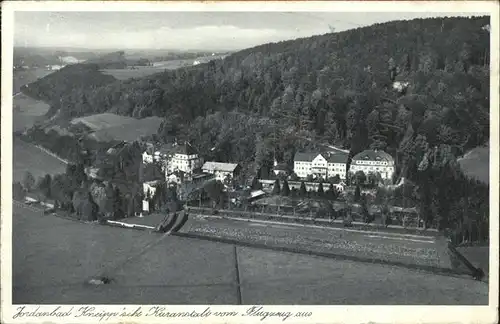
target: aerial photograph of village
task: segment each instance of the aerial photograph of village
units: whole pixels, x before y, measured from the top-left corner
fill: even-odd
[[[453,13],[225,12],[131,12],[19,11],[14,13],[12,233],[12,303],[17,304],[60,304],[405,305],[488,305],[489,291],[490,16]]]

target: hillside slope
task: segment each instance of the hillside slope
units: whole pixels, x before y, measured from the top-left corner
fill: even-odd
[[[68,119],[73,117],[103,113],[111,113],[138,118],[157,116],[165,119],[157,135],[165,141],[188,139],[206,160],[241,163],[244,177],[257,174],[265,179],[275,159],[292,166],[295,152],[313,149],[324,143],[350,149],[351,156],[367,148],[385,150],[396,159],[396,173],[416,184],[406,198],[419,204],[420,213],[427,225],[449,228],[459,234],[473,218],[486,229],[488,225],[488,186],[466,179],[456,162],[456,157],[487,142],[489,137],[489,17],[439,18],[397,21],[330,34],[258,46],[235,53],[223,59],[140,78],[120,81],[99,72],[98,67],[81,65],[63,69],[30,85],[30,92],[51,103],[51,113],[59,111],[59,118]]]
[[[52,80],[42,80],[31,85],[31,89],[52,103],[58,102],[60,94],[65,104],[63,109],[74,115],[109,112],[138,117],[180,115],[182,123],[188,123],[196,117],[219,111],[233,110],[270,117],[285,113],[309,121],[307,129],[327,138],[332,142],[339,142],[347,146],[354,146],[353,139],[361,146],[371,144],[374,135],[382,135],[389,147],[395,148],[408,125],[407,116],[400,104],[414,112],[413,128],[420,128],[433,144],[444,139],[435,137],[448,137],[459,146],[473,147],[483,143],[488,134],[489,62],[489,32],[481,27],[489,24],[489,18],[439,18],[392,22],[331,34],[264,45],[238,52],[223,60],[131,80],[111,82],[99,82],[103,77],[93,77],[91,87],[78,87],[49,93],[43,86],[48,83],[58,90],[58,78],[66,79],[65,70],[55,73]],[[403,99],[392,91],[392,81],[408,82],[409,86]],[[376,126],[379,121],[400,127],[381,132]],[[368,126],[368,132],[361,130],[361,126]],[[474,109],[468,108],[473,101]]]
[[[221,141],[232,137],[219,132],[228,131],[221,119],[230,120],[235,118],[223,117],[226,111],[236,111],[245,118],[261,119],[256,124],[270,124],[255,130],[254,134],[268,137],[277,128],[286,134],[277,134],[278,141],[269,144],[277,145],[278,159],[289,162],[293,152],[287,152],[289,146],[304,150],[308,144],[293,137],[291,144],[284,135],[297,134],[305,138],[320,140],[350,148],[353,154],[367,147],[386,149],[391,154],[404,161],[411,150],[408,146],[420,135],[426,141],[424,146],[432,147],[442,144],[451,145],[457,154],[487,142],[489,131],[489,33],[484,27],[489,24],[489,17],[473,18],[439,18],[392,22],[331,34],[264,45],[241,51],[220,60],[136,79],[117,81],[91,68],[74,66],[75,76],[66,68],[30,85],[31,92],[51,103],[53,110],[61,109],[64,116],[76,116],[108,112],[141,118],[151,116],[167,117],[162,136],[185,136],[199,147],[224,147],[215,157],[240,161],[250,160],[257,153],[254,144],[244,152],[234,152],[235,142],[225,144]],[[202,118],[195,121],[197,128],[208,129],[201,132],[181,125],[189,125],[198,117]],[[73,77],[88,82],[85,86],[74,86]],[[398,90],[393,88],[394,81],[409,87]],[[208,124],[209,118],[214,119],[217,131]],[[209,117],[219,111],[219,117]]]

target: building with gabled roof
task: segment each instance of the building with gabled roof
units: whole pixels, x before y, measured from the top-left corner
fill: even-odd
[[[376,174],[380,174],[381,178],[385,180],[392,179],[395,172],[395,165],[394,160],[391,155],[381,150],[370,150],[365,150],[355,155],[352,159],[349,172],[355,174],[356,172],[363,171],[367,175],[370,173]]]
[[[225,163],[221,162],[207,161],[202,165],[202,171],[208,173],[215,175],[216,180],[223,181],[228,177],[233,178],[235,177],[240,168],[240,166],[236,163]]]
[[[147,164],[152,163],[159,163],[165,173],[165,177],[166,177],[176,171],[181,171],[190,174],[201,167],[203,163],[203,159],[199,157],[198,152],[192,147],[190,143],[186,142],[180,145],[176,143],[164,144],[159,147],[156,147],[152,144],[148,144],[146,150],[143,152],[142,157],[143,163]]]
[[[190,174],[192,174],[195,170],[200,168],[203,164],[203,158],[199,157],[198,152],[194,149],[190,143],[186,141],[184,144],[175,146],[172,155],[168,164],[167,168],[170,173],[178,170]]]
[[[275,159],[274,161],[274,165],[272,170],[276,176],[281,174],[282,175],[288,176],[290,170],[287,164],[285,163],[278,163]]]
[[[319,177],[326,179],[333,177],[337,175],[342,179],[346,179],[346,175],[348,158],[348,153],[336,150],[335,151],[313,152],[297,152],[294,157],[294,172],[301,178],[307,178],[310,174],[314,177]]]

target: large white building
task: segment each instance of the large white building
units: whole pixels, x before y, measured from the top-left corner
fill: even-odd
[[[294,172],[301,178],[307,178],[310,174],[314,177],[320,177],[326,180],[337,175],[343,180],[346,179],[348,153],[341,151],[329,151],[331,152],[313,153],[296,153],[294,159]]]
[[[156,149],[151,144],[142,155],[143,163],[147,164],[155,162],[160,164],[164,173],[166,178],[171,174],[177,171],[181,171],[187,174],[192,174],[194,170],[198,169],[203,165],[203,161],[189,143],[186,143],[179,145],[175,143],[170,145],[164,145],[157,149]]]
[[[215,179],[222,182],[228,177],[232,179],[234,178],[239,168],[239,165],[235,163],[224,163],[220,162],[206,161],[202,167],[202,171],[206,173],[215,174]]]
[[[186,142],[185,144],[177,146],[168,164],[167,168],[169,173],[180,171],[184,172],[188,174],[192,174],[194,170],[199,169],[203,164],[203,159],[199,157],[195,150],[194,150],[190,144]]]
[[[376,174],[379,173],[384,180],[392,179],[393,175],[395,172],[395,166],[394,159],[387,153],[383,151],[379,150],[365,150],[355,155],[352,159],[350,167],[349,172],[354,174],[359,171],[363,171],[367,175],[370,173]]]

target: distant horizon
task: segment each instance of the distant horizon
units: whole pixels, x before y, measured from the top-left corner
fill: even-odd
[[[417,13],[411,12],[402,13],[392,12],[379,13],[359,12],[231,12],[72,12],[20,11],[15,13],[14,43],[16,48],[55,48],[97,51],[112,51],[116,50],[133,51],[164,51],[233,52],[265,44],[329,34],[386,22],[423,18],[480,16],[485,14],[452,12],[446,13],[424,12]]]
[[[64,51],[70,52],[75,51],[79,51],[88,53],[97,52],[105,52],[109,53],[121,51],[128,52],[140,52],[144,51],[155,52],[174,52],[178,53],[187,52],[222,53],[235,52],[238,50],[227,50],[221,49],[217,50],[197,49],[186,49],[164,48],[96,48],[80,47],[72,46],[68,47],[62,46],[32,46],[14,45],[14,49],[37,49],[41,50]]]

